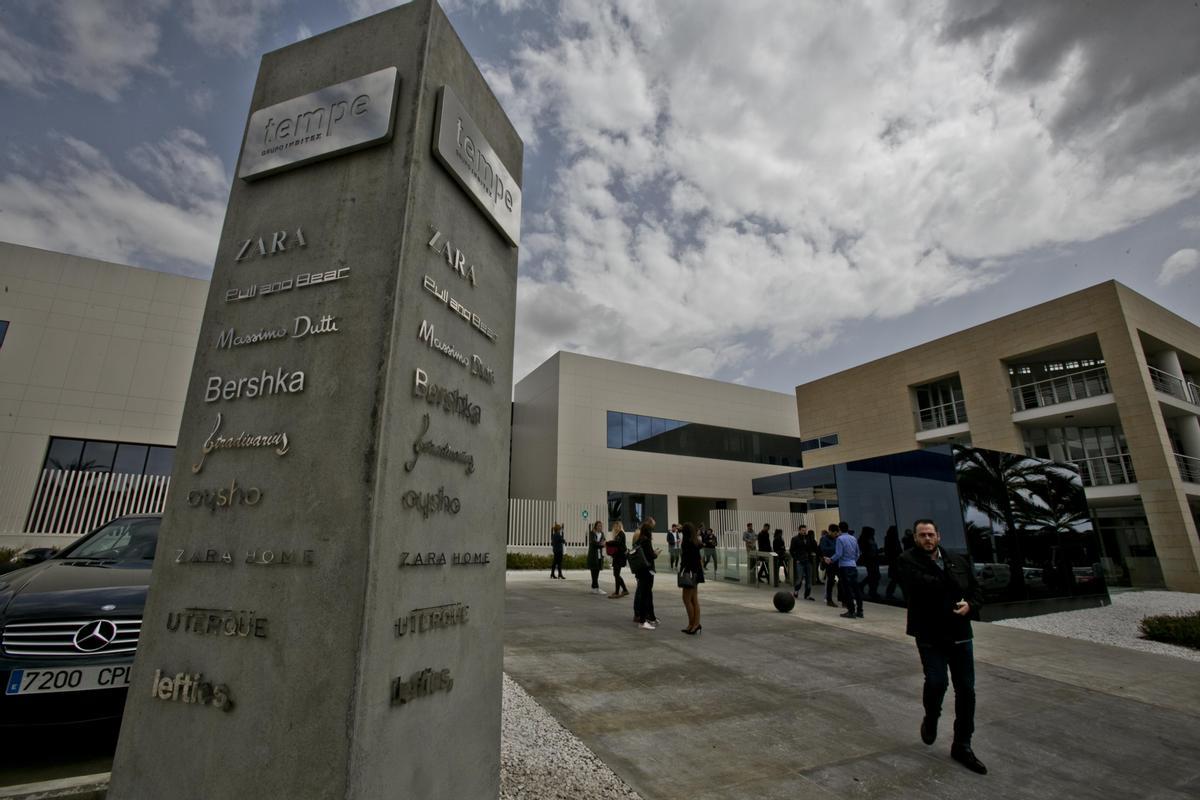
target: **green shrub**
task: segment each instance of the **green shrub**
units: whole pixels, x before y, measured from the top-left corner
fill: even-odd
[[[8,547],[0,547],[0,564],[4,564],[12,560],[17,554],[17,549]]]
[[[540,569],[549,570],[553,562],[553,556],[547,555],[509,552],[506,557],[506,568],[514,570],[527,570]],[[586,555],[565,555],[563,562],[564,569],[587,569]]]
[[[1188,614],[1174,615],[1157,615],[1144,618],[1140,624],[1140,628],[1143,638],[1166,643],[1178,645],[1200,650],[1200,611]]]

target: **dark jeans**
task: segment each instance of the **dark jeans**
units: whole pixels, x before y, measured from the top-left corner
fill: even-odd
[[[804,590],[804,598],[811,596],[812,583],[811,578],[811,562],[807,559],[803,558],[794,560],[794,567],[795,571],[794,580],[794,592],[799,593],[803,584]]]
[[[550,575],[553,577],[556,575],[556,570],[558,576],[562,576],[562,566],[564,555],[562,552],[555,552],[553,555],[553,561]]]
[[[703,548],[703,557],[702,570],[706,570],[711,558],[711,560],[715,570],[718,566],[717,561],[716,548]]]
[[[943,699],[948,687],[947,670],[953,683],[955,696],[954,744],[970,747],[974,728],[975,700],[973,654],[973,645],[971,641],[960,643],[937,643],[916,641],[924,673],[923,704],[926,717],[935,720],[940,716]]]
[[[635,573],[636,585],[634,600],[634,612],[635,618],[645,621],[657,621],[654,610],[652,593],[654,581],[654,573],[648,571],[640,573]]]
[[[621,592],[627,593],[627,587],[621,575],[622,566],[620,565],[614,564],[613,570],[614,578],[614,594]]]
[[[837,568],[831,564],[826,566],[825,589],[825,598],[827,602],[833,602],[836,580]]]
[[[591,589],[599,589],[598,579],[601,569],[600,567],[595,567],[590,570],[591,574]]]
[[[862,616],[863,610],[863,601],[862,590],[857,577],[858,575],[857,567],[839,567],[839,579],[845,589],[844,601],[848,610]]]

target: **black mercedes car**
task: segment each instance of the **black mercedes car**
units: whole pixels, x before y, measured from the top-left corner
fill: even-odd
[[[131,516],[119,518],[88,534],[45,561],[0,576],[0,684],[5,687],[0,699],[0,727],[68,724],[121,718],[127,692],[159,532],[160,516]]]

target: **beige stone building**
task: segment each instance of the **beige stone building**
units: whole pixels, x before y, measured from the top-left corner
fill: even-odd
[[[661,530],[670,522],[708,522],[712,511],[748,512],[756,523],[787,518],[793,505],[785,498],[754,497],[751,483],[754,478],[799,468],[802,444],[798,437],[794,402],[791,395],[560,351],[515,385],[510,495],[514,498],[585,503],[609,511],[607,521],[620,518],[625,524],[653,515]]]
[[[0,547],[61,544],[119,514],[160,507],[169,479],[181,414],[209,282],[195,279],[0,242],[0,465]]]
[[[1093,519],[1101,537],[1105,567],[1113,583],[1200,592],[1200,328],[1113,280],[795,388],[801,438],[837,435],[838,446],[805,452],[805,468],[915,449],[926,444],[951,442],[1075,463],[1080,469]]]

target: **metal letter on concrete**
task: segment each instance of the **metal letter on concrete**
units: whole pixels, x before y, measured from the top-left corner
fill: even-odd
[[[239,172],[232,188],[181,425],[170,498],[165,513],[109,794],[112,800],[262,798],[496,798],[499,787],[504,562],[517,253],[508,203],[519,209],[522,143],[445,16],[433,0],[420,0],[264,55],[252,101]],[[475,171],[467,181],[435,156],[438,108],[445,88],[457,101]],[[248,621],[229,636],[219,614],[174,632],[167,625],[179,609],[234,609]],[[500,192],[499,206],[483,214],[475,173]],[[417,369],[440,393],[436,407],[412,389]],[[429,247],[431,227],[454,243],[451,251]],[[308,319],[316,335],[290,336],[297,319]],[[420,635],[397,635],[402,619],[415,619]],[[213,507],[190,508],[186,499],[207,493]],[[255,635],[250,616],[269,621],[269,635]],[[329,137],[332,151],[305,151]],[[436,278],[438,295],[425,288],[426,275]]]

